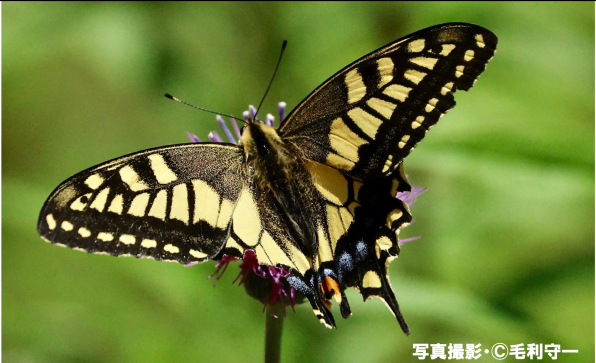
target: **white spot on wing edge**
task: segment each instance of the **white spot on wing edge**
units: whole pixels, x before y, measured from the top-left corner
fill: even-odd
[[[143,239],[141,243],[141,247],[146,248],[153,248],[157,247],[157,241],[149,239]]]
[[[93,174],[86,179],[84,183],[90,188],[94,190],[96,190],[104,182],[104,178],[101,175],[97,174]]]
[[[434,98],[430,99],[425,107],[425,111],[428,112],[430,112],[435,109],[438,102],[438,100],[437,98]]]
[[[411,125],[412,129],[416,129],[417,127],[421,126],[421,125],[425,118],[423,117],[425,116],[418,116],[415,121],[413,121]]]
[[[458,78],[462,76],[463,74],[463,73],[465,66],[461,65],[460,65],[456,67],[455,76]]]
[[[136,240],[135,236],[127,234],[123,234],[119,237],[119,241],[127,245],[130,245],[135,244]]]
[[[403,148],[407,142],[410,138],[410,135],[404,135],[401,140],[398,144],[399,149],[400,148]]]
[[[397,220],[403,216],[403,212],[402,211],[398,209],[395,209],[389,213],[387,217],[387,223],[390,225]]]
[[[97,239],[105,242],[109,242],[113,240],[114,238],[113,234],[104,232],[99,232],[97,236]]]
[[[78,234],[85,238],[91,236],[91,231],[88,229],[84,227],[80,227],[78,231]]]
[[[408,44],[408,51],[411,52],[420,52],[424,49],[425,45],[425,39],[418,39],[413,41]]]
[[[390,168],[392,165],[393,155],[389,155],[386,160],[383,167],[382,172],[383,173],[388,172]],[[352,213],[353,215],[353,212]]]
[[[365,274],[362,280],[362,286],[365,288],[380,288],[382,285],[379,275],[375,272],[371,270],[370,270],[365,273]]]
[[[381,250],[388,250],[393,246],[393,242],[386,236],[382,236],[376,240],[376,244],[378,245]]]
[[[196,250],[192,250],[192,248],[189,252],[190,255],[196,258],[200,259],[204,258],[208,256],[208,254]]]
[[[171,244],[168,244],[164,246],[163,250],[172,254],[175,254],[180,252],[179,248]]]
[[[61,228],[66,231],[70,231],[73,230],[74,227],[73,224],[68,221],[63,221],[61,225]]]
[[[484,48],[485,46],[484,40],[482,34],[478,34],[474,37],[477,42],[478,47],[480,48]]]
[[[56,228],[57,224],[57,223],[52,214],[51,213],[46,216],[46,221],[50,230],[54,230]]]
[[[441,92],[442,95],[446,95],[448,93],[452,91],[454,84],[453,82],[449,82],[442,87]]]

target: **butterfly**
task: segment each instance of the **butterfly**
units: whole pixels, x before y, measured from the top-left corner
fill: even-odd
[[[342,318],[352,315],[344,290],[353,286],[365,298],[381,298],[396,317],[403,331],[409,332],[388,278],[389,262],[399,255],[398,234],[412,219],[408,206],[394,196],[411,189],[403,170],[403,161],[430,129],[455,104],[453,95],[456,90],[469,90],[496,51],[497,36],[480,26],[462,23],[448,23],[424,29],[393,42],[351,63],[320,85],[293,110],[277,130],[251,117],[245,124],[239,144],[208,143],[186,144],[154,148],[126,155],[87,169],[66,180],[53,191],[42,208],[38,222],[38,232],[46,241],[78,250],[107,255],[144,257],[187,264],[221,259],[225,256],[242,257],[248,250],[255,254],[260,265],[282,267],[291,271],[286,282],[307,297],[317,318],[327,327],[336,327],[330,308],[331,298],[339,304]]]

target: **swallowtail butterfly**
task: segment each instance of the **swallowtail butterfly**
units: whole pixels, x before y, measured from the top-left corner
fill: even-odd
[[[396,193],[410,190],[401,162],[422,139],[428,130],[455,104],[453,95],[456,90],[469,90],[496,51],[497,37],[486,29],[472,24],[450,23],[424,29],[389,44],[361,58],[339,71],[317,88],[292,111],[278,130],[252,119],[246,123],[239,144],[186,144],[155,148],[123,156],[85,170],[66,180],[53,191],[42,208],[37,228],[43,239],[55,244],[99,254],[144,257],[187,264],[221,259],[223,255],[242,257],[246,251],[254,251],[260,265],[283,267],[290,270],[289,284],[306,296],[319,320],[327,327],[336,327],[330,308],[331,297],[338,302],[343,318],[352,315],[344,290],[354,286],[365,298],[381,298],[394,314],[405,333],[409,332],[388,279],[388,263],[399,254],[398,232],[412,221],[408,206],[395,197]]]

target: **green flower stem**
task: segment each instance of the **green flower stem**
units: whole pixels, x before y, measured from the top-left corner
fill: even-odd
[[[284,319],[285,315],[280,302],[274,306],[268,305],[265,313],[266,317],[265,340],[265,363],[280,363],[281,339]]]

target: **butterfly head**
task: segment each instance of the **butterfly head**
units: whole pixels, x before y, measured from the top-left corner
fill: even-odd
[[[262,123],[251,117],[248,120],[242,130],[239,146],[243,148],[246,159],[256,159],[273,157],[279,153],[282,141],[275,128],[266,124]]]

